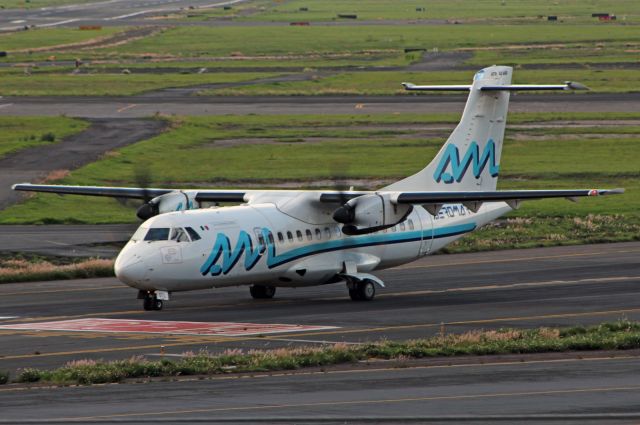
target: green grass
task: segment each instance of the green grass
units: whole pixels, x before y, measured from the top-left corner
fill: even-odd
[[[450,49],[454,48],[559,42],[565,43],[578,42],[640,41],[640,33],[634,26],[614,25],[574,25],[570,26],[550,25],[542,27],[538,25],[449,25],[445,26],[371,25],[330,27],[324,26],[295,27],[281,26],[232,27],[177,27],[152,36],[102,51],[123,56],[130,55],[143,55],[152,53],[182,57],[192,57],[241,55],[257,56],[280,55],[305,55],[331,53],[349,53],[367,51],[400,51],[406,47]]]
[[[72,261],[65,264],[58,264],[44,259],[32,260],[20,259],[16,258],[4,259],[0,259],[0,284],[5,283],[36,281],[108,277],[114,276],[113,260],[99,259],[84,259]]]
[[[189,73],[152,74],[144,73],[136,74],[134,69],[131,74],[82,74],[74,75],[70,74],[36,73],[28,75],[13,70],[9,72],[0,72],[1,83],[0,88],[0,95],[11,96],[63,96],[78,95],[82,96],[95,95],[99,96],[116,95],[122,96],[139,94],[149,91],[173,87],[186,87],[196,85],[218,83],[230,83],[247,81],[279,75],[272,73],[205,73],[201,74]]]
[[[42,145],[47,145],[61,140],[64,138],[82,131],[88,127],[88,123],[82,120],[63,117],[16,117],[0,116],[0,157],[12,152],[31,147]]]
[[[623,320],[589,327],[518,329],[478,330],[460,334],[443,334],[433,337],[400,342],[386,341],[352,345],[338,344],[319,347],[284,348],[272,350],[252,350],[246,353],[241,350],[228,351],[217,355],[206,352],[187,353],[180,359],[147,360],[143,357],[134,357],[129,359],[109,362],[89,360],[73,361],[58,369],[46,370],[27,368],[21,371],[15,381],[25,383],[39,382],[60,385],[78,384],[84,385],[126,381],[135,378],[170,377],[197,375],[262,372],[317,367],[382,359],[400,361],[399,367],[405,360],[435,357],[469,356],[600,350],[620,350],[640,348],[640,323]]]
[[[366,72],[346,72],[326,77],[318,77],[312,81],[266,83],[247,86],[215,90],[215,94],[222,95],[380,95],[392,95],[407,94],[400,83],[406,81],[418,84],[470,84],[475,71],[440,71],[422,72],[386,71]],[[565,81],[578,81],[586,85],[594,92],[640,92],[640,74],[635,70],[581,70],[514,70],[514,83],[520,84],[537,83],[561,83]],[[214,94],[214,90],[205,90],[200,93],[206,95]]]
[[[41,48],[66,44],[82,42],[98,38],[110,36],[123,30],[121,27],[104,27],[99,30],[84,30],[64,28],[31,29],[26,31],[12,32],[0,34],[0,50],[9,51]]]
[[[193,117],[175,119],[177,128],[152,139],[122,149],[106,158],[71,173],[62,183],[98,185],[135,185],[135,171],[144,163],[151,174],[154,186],[193,187],[194,183],[207,187],[217,187],[222,182],[231,182],[231,186],[242,187],[247,181],[267,186],[285,180],[305,182],[335,177],[335,163],[341,164],[343,177],[399,179],[420,169],[432,158],[444,141],[444,137],[409,137],[415,130],[385,128],[383,124],[452,123],[458,120],[457,114],[409,115],[389,115],[319,116],[259,116]],[[637,211],[640,204],[640,153],[638,137],[615,138],[615,133],[629,135],[625,126],[610,126],[611,137],[563,139],[566,135],[554,136],[551,128],[548,140],[533,139],[539,130],[522,131],[522,140],[513,140],[508,133],[503,153],[499,185],[501,189],[529,188],[533,189],[558,188],[626,187],[626,195],[607,198],[586,199],[576,204],[561,200],[528,201],[513,217],[526,217],[584,217],[591,214],[606,216],[620,215],[631,224],[637,223]],[[114,223],[135,221],[133,203],[125,205],[109,199],[48,195],[42,194],[0,212],[0,223]],[[639,119],[638,113],[610,114],[583,114],[540,113],[536,114],[512,114],[509,118],[510,125],[549,120],[602,119]],[[267,144],[248,144],[217,148],[216,139],[262,138],[275,141]],[[322,137],[326,140],[300,144],[305,137]],[[624,234],[624,228],[616,228],[612,239]],[[549,230],[540,222],[539,234]],[[630,232],[626,238],[635,238],[637,233]],[[601,231],[593,237],[607,237]],[[533,132],[531,141],[526,136],[527,132]],[[595,132],[602,130],[601,126],[594,125]],[[368,161],[360,160],[364,151]],[[346,163],[344,158],[357,158]],[[396,133],[402,133],[400,137],[391,137]]]
[[[405,0],[398,2],[391,2],[384,0],[297,0],[284,3],[274,2],[263,11],[252,15],[245,19],[265,21],[328,21],[335,20],[338,13],[356,13],[359,20],[384,20],[403,19],[407,20],[424,19],[487,19],[491,20],[508,18],[523,19],[538,19],[538,15],[557,15],[568,21],[592,21],[591,12],[606,12],[615,13],[620,17],[627,15],[627,20],[637,20],[640,16],[640,5],[634,0],[613,1],[609,0],[594,0],[590,1],[566,0],[551,2],[542,2],[535,0],[482,0],[470,2],[463,0],[431,0],[427,2],[420,0]],[[416,11],[416,8],[425,8],[425,11]],[[305,7],[309,10],[299,10]]]
[[[614,42],[610,43],[568,44],[551,47],[505,48],[475,50],[473,57],[464,62],[469,65],[480,66],[496,63],[515,66],[538,65],[545,65],[550,64],[558,66],[574,64],[587,68],[591,65],[636,63],[640,46],[637,42],[625,43]]]

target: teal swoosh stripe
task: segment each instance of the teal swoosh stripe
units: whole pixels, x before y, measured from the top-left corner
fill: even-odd
[[[418,241],[425,239],[435,239],[454,236],[466,233],[473,231],[476,227],[476,223],[469,223],[467,224],[435,228],[432,236],[430,232],[415,231],[396,233],[378,234],[324,242],[294,249],[279,255],[275,255],[275,247],[270,243],[268,248],[267,265],[270,269],[304,257],[326,252],[371,246],[404,243]]]

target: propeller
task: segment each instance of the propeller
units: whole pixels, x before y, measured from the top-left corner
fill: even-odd
[[[341,161],[334,163],[332,178],[334,182],[334,190],[338,192],[339,202],[341,206],[335,210],[332,216],[335,221],[339,223],[346,224],[352,222],[355,218],[355,206],[352,206],[348,203],[350,199],[346,192],[353,189],[353,187],[349,187],[347,181],[348,165],[345,161]]]
[[[143,188],[143,204],[137,209],[136,216],[142,220],[146,220],[158,214],[159,212],[158,207],[159,206],[151,202],[151,195],[148,189],[152,180],[150,169],[147,164],[141,164],[134,169],[134,179],[138,187]]]

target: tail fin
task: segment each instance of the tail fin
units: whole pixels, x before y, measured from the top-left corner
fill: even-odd
[[[469,88],[469,96],[461,120],[444,145],[429,165],[418,173],[390,185],[382,190],[395,191],[488,191],[496,189],[509,100],[512,74],[512,68],[504,66],[492,66],[481,70],[475,74],[473,83]],[[424,86],[404,85],[411,90],[435,90],[438,86]],[[459,90],[465,86],[444,86],[452,90]],[[505,90],[499,89],[505,85]]]

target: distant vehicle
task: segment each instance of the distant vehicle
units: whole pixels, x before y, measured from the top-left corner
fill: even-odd
[[[370,272],[407,263],[438,250],[453,241],[516,208],[525,200],[561,197],[571,199],[579,197],[623,193],[622,189],[607,190],[587,189],[561,190],[496,190],[510,93],[517,90],[560,90],[585,88],[577,83],[567,82],[561,85],[511,85],[512,67],[492,66],[477,72],[471,85],[437,86],[418,86],[403,82],[406,90],[468,90],[469,95],[461,120],[435,158],[421,171],[376,191],[204,190],[187,190],[20,184],[13,186],[15,190],[148,199],[138,210],[138,216],[145,220],[119,254],[115,263],[115,275],[124,283],[138,290],[145,310],[159,310],[172,292],[249,284],[253,298],[273,298],[277,287],[293,287],[345,283],[352,300],[373,300],[377,285],[384,286],[383,282]],[[199,208],[202,202],[234,202],[242,205],[223,207]]]

